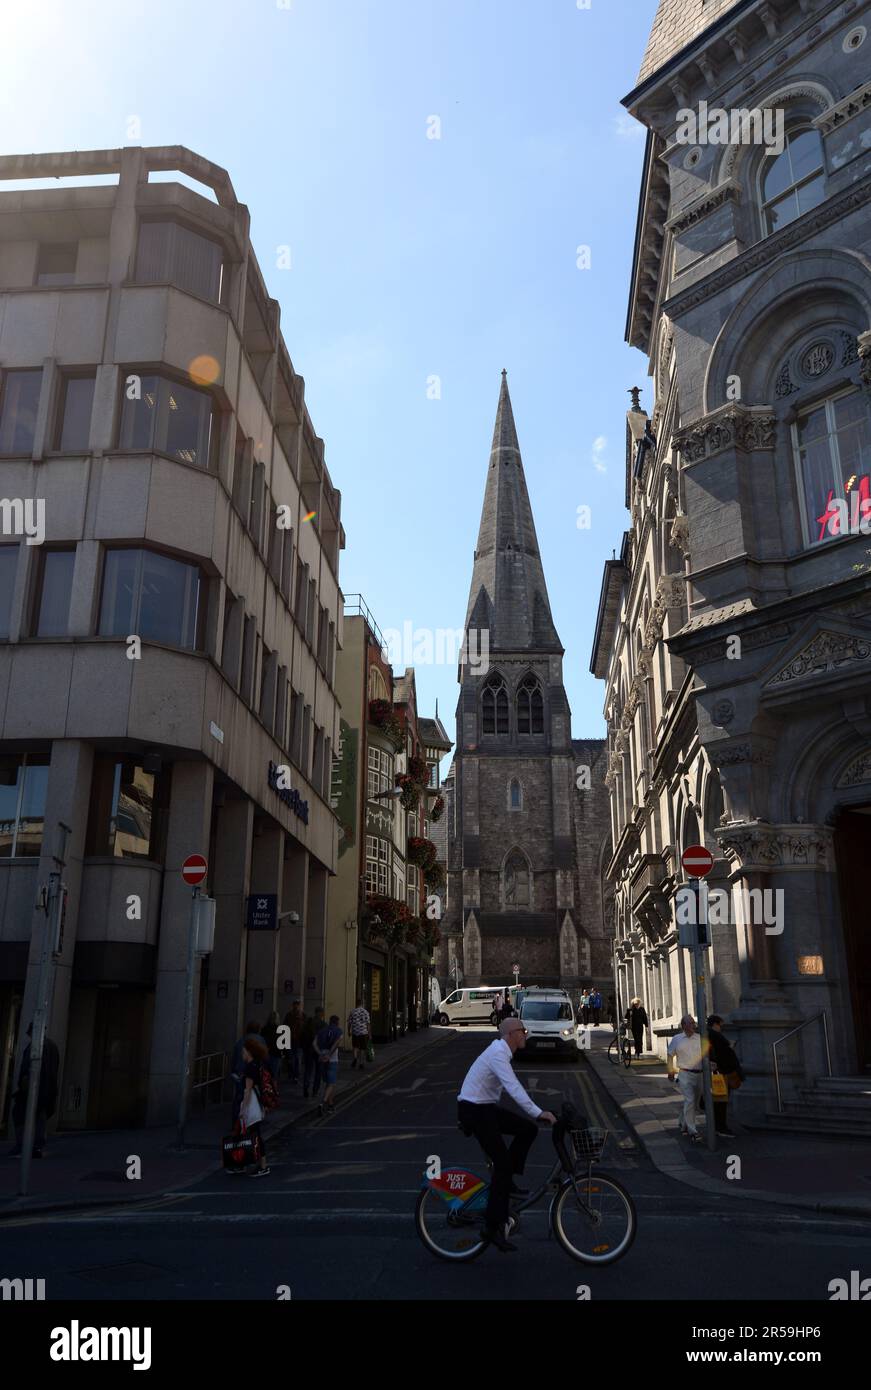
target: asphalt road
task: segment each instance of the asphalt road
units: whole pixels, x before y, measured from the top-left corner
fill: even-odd
[[[489,1250],[467,1267],[448,1266],[432,1258],[417,1239],[412,1216],[421,1173],[429,1155],[438,1154],[444,1163],[482,1164],[478,1148],[455,1128],[455,1097],[466,1068],[494,1033],[485,1027],[457,1029],[445,1042],[409,1058],[406,1066],[357,1093],[328,1118],[292,1128],[269,1146],[271,1176],[259,1181],[218,1173],[184,1191],[140,1205],[92,1214],[61,1214],[19,1218],[2,1226],[5,1269],[46,1279],[47,1299],[94,1300],[275,1299],[278,1286],[288,1286],[293,1300],[575,1300],[585,1284],[593,1299],[620,1300],[827,1300],[829,1281],[867,1265],[868,1227],[860,1221],[813,1216],[730,1197],[710,1198],[659,1174],[634,1144],[589,1068],[546,1059],[515,1062],[523,1082],[543,1107],[557,1109],[563,1095],[580,1103],[614,1131],[601,1166],[623,1180],[636,1201],[640,1230],[630,1253],[615,1266],[595,1271],[575,1262],[548,1235],[545,1203],[525,1214],[515,1255]],[[541,1130],[526,1175],[535,1182],[553,1163],[549,1132]]]

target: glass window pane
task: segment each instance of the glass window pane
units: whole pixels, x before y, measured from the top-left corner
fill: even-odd
[[[768,207],[767,212],[769,231],[773,232],[787,225],[797,218],[799,214],[795,191],[792,190],[777,202]]]
[[[19,549],[18,545],[5,545],[0,547],[0,638],[9,638],[13,592],[17,567]]]
[[[7,371],[3,378],[0,399],[0,454],[30,454],[33,446],[38,405],[42,379],[42,369]]]
[[[763,200],[767,202],[775,198],[791,186],[794,181],[791,176],[788,146],[781,154],[773,158],[766,158],[763,186]]]
[[[106,552],[99,632],[103,636],[127,636],[135,631],[134,624],[138,570],[142,552],[135,550],[116,549]]]
[[[164,396],[161,428],[156,447],[175,458],[202,467],[208,466],[208,444],[211,409],[211,398],[204,393],[174,382],[164,381],[161,388]]]
[[[197,295],[218,302],[220,294],[222,251],[216,243],[180,224],[176,226],[175,252],[172,278],[173,282]]]
[[[20,786],[22,774],[22,759],[18,756],[0,756],[0,858],[11,857],[13,847]]]
[[[70,599],[75,558],[75,551],[45,551],[42,558],[41,590],[35,636],[50,637],[63,636],[67,633]]]
[[[154,435],[158,404],[158,387],[159,379],[153,375],[139,377],[140,399],[128,399],[126,379],[125,377],[119,447],[133,449],[147,449],[153,446]],[[127,377],[137,375],[128,372]]]
[[[38,286],[60,286],[74,283],[78,248],[78,243],[44,244],[39,246],[36,282]]]
[[[788,148],[792,167],[792,182],[797,183],[816,170],[821,170],[823,166],[822,146],[819,134],[813,130],[805,130],[799,132],[789,140]]]
[[[138,283],[162,283],[169,280],[170,244],[174,224],[148,221],[144,221],[140,224],[138,241],[135,278]]]
[[[867,425],[871,420],[871,409],[860,391],[853,391],[832,403],[837,428],[841,429],[846,425],[856,422]]]
[[[66,381],[64,392],[58,443],[58,448],[64,452],[83,452],[87,450],[89,441],[91,417],[95,384],[95,378],[91,376],[70,378]]]
[[[804,445],[812,440],[825,437],[828,431],[826,412],[824,406],[802,417],[798,423],[799,444]]]
[[[819,175],[801,186],[797,191],[797,208],[796,217],[818,206],[824,199],[824,176]]]
[[[152,821],[154,801],[154,776],[137,766],[132,769],[119,763],[117,795],[114,804],[114,843],[113,852],[116,857],[148,857],[150,852]]]
[[[147,550],[143,555],[142,589],[139,612],[139,634],[144,638],[179,646],[194,647],[195,641],[199,574],[196,567]]]
[[[835,488],[834,467],[829,439],[825,439],[812,444],[800,454],[802,474],[810,539],[814,542],[827,538],[831,532],[828,521],[823,518],[828,516],[828,505]]]
[[[24,772],[24,783],[15,848],[15,856],[37,856],[41,853],[49,769],[49,756],[45,755],[28,755],[27,762]]]
[[[871,442],[868,437],[867,428],[857,424],[848,427],[837,434],[837,444],[842,478],[845,489],[840,495],[846,495],[846,485],[849,481],[853,487],[863,477],[867,476],[871,467]]]

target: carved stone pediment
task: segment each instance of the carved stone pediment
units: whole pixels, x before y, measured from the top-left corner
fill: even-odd
[[[787,664],[766,682],[764,689],[778,691],[787,688],[793,683],[816,677],[826,677],[853,668],[871,663],[871,638],[854,634],[825,630],[817,633],[789,660]]]
[[[776,441],[776,419],[768,407],[746,407],[736,403],[730,403],[675,434],[672,445],[680,454],[685,465],[695,463],[729,449],[734,449],[746,452],[775,449]]]
[[[826,826],[798,824],[790,825],[773,825],[762,822],[737,822],[715,829],[715,835],[724,853],[733,866],[757,871],[784,867],[832,870],[834,863],[834,832]]]

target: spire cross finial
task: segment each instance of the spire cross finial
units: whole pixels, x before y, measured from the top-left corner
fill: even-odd
[[[502,368],[502,378],[505,379],[507,378],[507,369]]]
[[[641,388],[633,387],[628,391],[632,398],[632,409],[639,412],[642,408],[640,402]]]

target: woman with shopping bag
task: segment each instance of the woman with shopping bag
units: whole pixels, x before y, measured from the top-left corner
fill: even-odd
[[[711,1066],[712,1099],[716,1133],[725,1137],[735,1137],[728,1127],[728,1099],[730,1090],[739,1088],[743,1080],[740,1064],[732,1046],[722,1033],[723,1017],[713,1014],[707,1018],[708,1040]]]
[[[266,1161],[266,1152],[261,1129],[264,1112],[261,1102],[262,1086],[262,1068],[268,1064],[269,1054],[268,1047],[257,1038],[250,1036],[245,1039],[242,1052],[244,1089],[239,1112],[239,1120],[243,1133],[254,1141],[252,1152],[258,1159],[258,1166],[250,1176],[261,1177],[268,1175],[270,1171]]]

